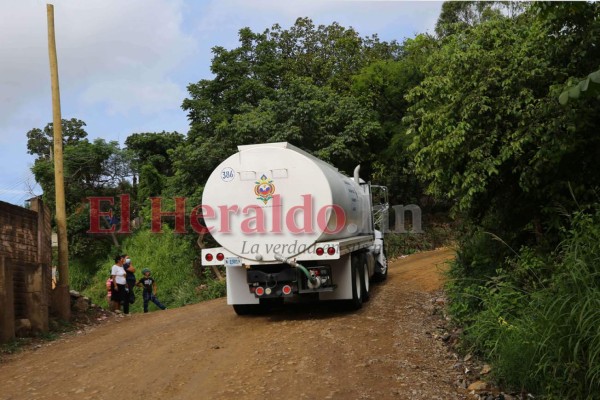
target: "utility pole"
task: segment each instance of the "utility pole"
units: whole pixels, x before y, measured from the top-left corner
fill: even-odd
[[[62,129],[58,71],[54,23],[54,8],[53,4],[47,4],[48,38],[48,44],[50,67],[52,94],[53,118],[55,187],[56,219],[58,242],[58,284],[54,290],[52,304],[58,317],[63,320],[69,321],[71,316],[68,271],[68,249],[66,215],[65,195],[64,186]]]

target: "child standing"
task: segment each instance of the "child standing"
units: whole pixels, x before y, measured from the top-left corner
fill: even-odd
[[[107,296],[107,300],[108,304],[111,304],[111,291],[113,284],[112,276],[109,275],[109,276],[106,282]]]
[[[148,313],[148,304],[150,300],[161,309],[164,310],[167,308],[162,304],[160,302],[156,296],[157,288],[156,281],[150,276],[151,272],[147,267],[142,270],[144,277],[140,279],[136,286],[143,287],[143,303],[144,313]]]

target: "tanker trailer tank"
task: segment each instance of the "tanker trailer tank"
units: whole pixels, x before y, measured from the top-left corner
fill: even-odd
[[[205,186],[202,202],[205,210],[212,210],[213,219],[205,218],[215,240],[231,253],[248,260],[275,261],[275,254],[279,253],[286,257],[293,257],[307,250],[317,242],[373,234],[370,194],[367,187],[342,174],[333,166],[287,143],[270,143],[266,144],[238,146],[239,152],[226,159],[211,174]],[[209,218],[211,213],[205,213]]]

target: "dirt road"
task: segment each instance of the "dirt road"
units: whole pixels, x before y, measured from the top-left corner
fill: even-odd
[[[285,399],[461,399],[464,395],[457,393],[452,366],[454,361],[442,344],[428,333],[435,331],[439,318],[432,315],[432,292],[441,286],[440,270],[453,255],[451,250],[443,249],[410,256],[391,264],[388,281],[373,288],[371,300],[358,312],[344,312],[334,307],[310,306],[291,306],[267,316],[237,317],[223,298],[183,308],[123,318],[45,345],[34,351],[27,351],[0,364],[0,398],[5,399],[257,399],[262,398]]]

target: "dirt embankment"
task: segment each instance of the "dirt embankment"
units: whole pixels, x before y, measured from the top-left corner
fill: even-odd
[[[266,316],[237,317],[224,298],[182,308],[124,318],[45,345],[34,351],[26,351],[0,364],[1,399],[53,399],[60,398],[95,399],[140,399],[144,398],[181,399],[248,399],[271,398],[300,399],[461,399],[465,396],[457,391],[452,367],[455,361],[439,340],[431,338],[439,323],[439,317],[432,314],[432,292],[440,288],[445,262],[453,257],[453,250],[443,249],[410,256],[391,263],[388,282],[373,287],[371,300],[358,312],[345,312],[336,307],[321,305],[290,306]]]

